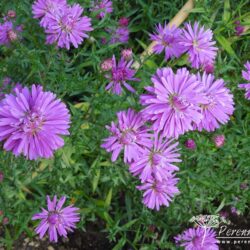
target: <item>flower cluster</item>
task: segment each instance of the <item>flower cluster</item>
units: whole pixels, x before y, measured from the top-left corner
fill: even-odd
[[[37,0],[32,7],[32,11],[35,19],[41,19],[40,24],[44,29],[47,35],[46,42],[47,44],[51,44],[56,43],[58,47],[63,48],[70,49],[71,43],[76,49],[82,43],[84,39],[89,36],[85,33],[94,30],[91,26],[91,18],[82,15],[83,9],[79,4],[75,4],[71,6],[67,4],[66,0]]]
[[[14,89],[14,93],[6,95],[2,101],[0,107],[0,141],[4,141],[4,149],[7,151],[11,151],[17,156],[22,154],[31,160],[39,158],[49,158],[53,156],[53,152],[64,145],[64,141],[60,136],[69,134],[68,128],[69,130],[70,117],[69,112],[65,104],[63,104],[52,92],[44,92],[41,86],[33,85],[31,91],[26,87]]]
[[[176,236],[175,239],[177,245],[184,247],[185,250],[219,250],[218,242],[216,238],[216,234],[214,230],[210,228],[206,229],[201,227],[196,227],[198,228],[190,228],[186,230],[181,234]]]
[[[213,41],[213,34],[211,30],[200,26],[198,22],[195,22],[193,28],[190,23],[187,23],[183,29],[180,29],[174,26],[166,25],[166,23],[163,27],[160,23],[156,28],[156,33],[150,35],[150,40],[154,41],[153,48],[153,53],[160,54],[163,50],[165,53],[165,59],[167,60],[172,58],[181,56],[186,51],[189,57],[189,61],[194,68],[205,68],[209,67],[211,68],[214,63],[217,52],[217,48],[214,46],[216,41]],[[209,72],[205,71],[208,73],[213,73]]]
[[[47,231],[48,231],[50,241],[58,242],[58,234],[60,236],[67,237],[68,230],[70,233],[76,228],[75,224],[80,221],[80,217],[78,212],[76,211],[80,210],[72,205],[63,208],[66,198],[64,195],[57,203],[57,198],[55,195],[52,201],[51,201],[49,196],[47,196],[47,210],[43,208],[41,213],[35,214],[32,218],[32,220],[42,220],[38,226],[35,230],[35,232],[40,235],[40,239],[42,239]]]
[[[20,34],[22,31],[23,30],[22,25],[16,25],[15,22],[16,13],[12,10],[9,10],[7,16],[6,15],[3,19],[4,23],[0,23],[0,45],[4,45],[8,46],[13,42],[20,38]]]
[[[244,88],[246,90],[246,94],[245,95],[246,99],[250,100],[250,63],[248,60],[245,65],[244,64],[246,71],[243,70],[242,72],[242,76],[247,82],[248,80],[248,83],[240,84],[239,86],[240,88]]]

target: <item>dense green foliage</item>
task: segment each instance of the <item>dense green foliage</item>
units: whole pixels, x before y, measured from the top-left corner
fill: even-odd
[[[248,212],[249,191],[240,189],[240,184],[249,182],[249,155],[250,143],[249,134],[250,110],[249,101],[245,100],[243,91],[236,86],[244,81],[241,76],[243,65],[250,56],[250,31],[239,37],[235,36],[234,22],[237,18],[245,25],[250,25],[249,0],[231,1],[215,1],[201,0],[196,2],[195,8],[188,17],[189,21],[197,20],[214,31],[214,36],[219,50],[216,62],[215,75],[224,79],[234,95],[235,111],[229,123],[213,133],[190,132],[180,138],[182,161],[178,175],[180,179],[178,186],[181,193],[175,197],[169,208],[163,208],[158,212],[147,209],[141,202],[141,192],[135,188],[140,183],[129,174],[128,168],[122,161],[122,156],[116,163],[111,163],[109,154],[100,147],[101,142],[109,133],[103,128],[116,118],[116,112],[131,107],[139,111],[139,94],[143,93],[143,87],[149,85],[151,76],[157,68],[168,65],[175,68],[188,64],[185,57],[165,63],[163,56],[151,56],[139,70],[136,76],[142,80],[138,83],[131,84],[137,89],[137,94],[125,93],[120,97],[105,91],[106,80],[100,70],[100,62],[114,54],[119,55],[122,48],[131,47],[136,59],[149,43],[148,33],[153,32],[155,24],[170,20],[186,1],[140,0],[113,1],[115,9],[111,16],[106,18],[101,22],[92,16],[94,29],[91,33],[91,39],[86,40],[80,48],[68,51],[45,45],[45,36],[37,21],[32,18],[31,10],[32,0],[1,0],[0,7],[2,15],[10,9],[17,11],[17,22],[24,25],[23,39],[10,47],[0,46],[0,80],[7,76],[11,77],[14,81],[29,86],[33,83],[41,83],[45,89],[53,92],[65,102],[71,111],[71,135],[65,138],[65,146],[56,153],[53,159],[47,160],[29,161],[22,157],[16,158],[10,153],[0,151],[0,169],[4,174],[4,179],[0,186],[0,208],[9,219],[9,224],[4,227],[5,233],[0,241],[9,247],[24,231],[33,238],[36,222],[31,222],[31,216],[45,205],[45,195],[65,195],[81,209],[81,221],[77,226],[83,230],[90,222],[103,220],[103,227],[99,230],[105,230],[110,240],[117,244],[115,249],[121,249],[126,245],[133,249],[177,249],[172,240],[174,236],[190,225],[189,220],[193,215],[204,214],[216,214],[226,206],[234,206],[243,214]],[[128,46],[120,44],[112,45],[103,45],[100,41],[106,27],[112,26],[122,16],[129,17],[130,40]],[[216,148],[212,139],[215,134],[225,134],[226,142],[222,148]],[[193,152],[185,148],[184,143],[187,138],[193,138],[198,146]],[[88,12],[89,0],[71,0],[81,4],[85,9],[85,14],[91,16]]]

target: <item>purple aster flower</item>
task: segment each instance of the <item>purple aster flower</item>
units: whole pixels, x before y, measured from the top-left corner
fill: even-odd
[[[112,1],[108,0],[96,0],[98,1],[94,1],[93,4],[93,5],[95,7],[91,8],[91,11],[97,11],[100,13],[97,16],[98,18],[103,19],[107,13],[112,13],[113,9],[112,5]]]
[[[67,198],[64,195],[57,203],[57,198],[55,195],[52,201],[51,201],[49,196],[47,196],[47,210],[43,208],[41,213],[35,214],[32,218],[32,220],[42,220],[38,226],[35,230],[35,232],[40,235],[40,239],[42,239],[47,231],[48,231],[50,241],[58,242],[58,235],[66,238],[68,233],[73,231],[76,227],[76,223],[80,221],[79,213],[75,212],[80,209],[72,205],[62,208]]]
[[[208,63],[213,63],[217,54],[217,50],[219,50],[213,45],[215,45],[215,41],[213,41],[213,32],[209,29],[205,29],[204,26],[200,27],[198,22],[195,22],[193,29],[190,23],[186,24],[182,34],[180,44],[184,47],[187,52],[189,56],[189,60],[192,65],[192,67],[197,68],[199,68],[203,66]]]
[[[85,16],[81,16],[83,12],[82,7],[78,4],[74,4],[73,6],[69,6],[62,11],[59,15],[53,15],[52,13],[48,13],[45,18],[49,18],[47,22],[49,24],[45,29],[46,34],[47,32],[47,37],[46,42],[49,44],[57,43],[58,47],[70,49],[70,43],[76,48],[82,43],[84,39],[88,37],[85,31],[92,31],[93,29],[91,26],[91,19]]]
[[[183,247],[187,250],[219,250],[219,248],[217,244],[218,242],[216,238],[216,233],[213,229],[209,228],[205,229],[200,227],[196,228],[190,228],[184,231],[182,234],[175,237],[175,240],[178,245]]]
[[[175,175],[170,175],[167,179],[161,182],[156,180],[151,179],[144,183],[140,186],[137,187],[137,189],[144,191],[143,196],[143,202],[147,207],[151,209],[155,209],[158,211],[160,208],[160,206],[169,206],[169,202],[171,202],[174,195],[179,193],[179,191],[176,185],[178,182],[178,178],[175,178]]]
[[[170,27],[170,26],[165,24],[163,27],[160,23],[156,28],[156,33],[150,35],[150,39],[156,44],[153,47],[153,52],[157,54],[161,54],[164,50],[165,54],[165,59],[167,60],[174,57],[178,58],[185,50],[183,46],[179,43],[181,34],[182,34],[182,30],[174,26]]]
[[[223,135],[217,135],[215,136],[214,136],[213,140],[216,147],[219,148],[223,146],[225,142],[225,136]]]
[[[219,128],[220,124],[224,124],[229,121],[230,117],[233,113],[234,109],[233,95],[230,92],[228,88],[226,88],[223,79],[219,79],[215,80],[214,75],[210,74],[203,73],[203,75],[198,74],[197,76],[199,81],[201,82],[201,86],[203,86],[203,93],[206,95],[207,103],[201,105],[201,113],[203,117],[202,120],[194,125],[194,128],[196,128],[200,131],[204,129],[210,132],[215,130],[215,129]]]
[[[243,70],[242,72],[242,76],[246,81],[250,82],[250,63],[248,60],[245,65],[244,64],[246,71]],[[250,100],[250,83],[246,83],[244,84],[240,84],[239,86],[240,88],[244,88],[246,90],[246,94],[245,95],[246,99]]]
[[[115,56],[113,56],[112,61],[112,68],[110,74],[105,75],[105,77],[111,82],[106,86],[106,90],[112,89],[111,90],[114,94],[121,95],[122,91],[122,85],[131,92],[136,92],[135,89],[128,84],[127,81],[139,81],[139,79],[134,77],[136,71],[130,68],[133,62],[132,60],[128,62],[122,57],[118,63],[116,61]]]
[[[196,148],[196,144],[194,140],[192,139],[188,139],[187,141],[186,139],[185,146],[187,148],[193,150]]]
[[[172,144],[172,140],[164,140],[162,136],[158,136],[156,133],[154,137],[154,141],[150,148],[144,148],[143,152],[138,159],[133,162],[130,166],[129,170],[134,176],[139,175],[142,182],[149,181],[147,180],[155,179],[160,182],[164,180],[169,178],[173,172],[179,170],[179,168],[173,164],[176,162],[182,162],[179,158],[180,154],[178,153],[179,149],[177,149],[178,142]]]
[[[68,127],[69,129],[70,117],[69,112],[65,104],[63,104],[52,92],[44,92],[41,86],[33,85],[31,92],[27,87],[19,89],[15,87],[15,94],[6,95],[0,106],[0,141],[4,141],[4,150],[11,151],[17,156],[22,154],[31,160],[36,159],[39,157],[45,158],[49,158],[53,156],[53,152],[64,145],[64,141],[59,135],[69,135]]]
[[[17,26],[15,27],[12,21],[7,21],[2,24],[0,24],[0,45],[8,45],[12,42],[18,39],[19,34],[22,30],[21,26]]]
[[[112,157],[111,159],[113,162],[116,161],[121,151],[124,150],[124,163],[131,163],[132,161],[137,159],[140,154],[144,151],[143,147],[150,147],[151,143],[151,136],[148,132],[148,129],[144,125],[144,121],[140,113],[136,113],[133,109],[129,109],[126,111],[121,111],[117,113],[118,120],[118,124],[113,123],[112,121],[111,126],[105,126],[111,132],[111,136],[105,139],[103,144],[100,146],[108,152],[112,152]]]
[[[175,137],[175,138],[189,130],[193,130],[193,122],[199,123],[203,117],[201,116],[199,104],[205,102],[203,94],[201,93],[202,89],[195,75],[190,74],[188,70],[184,68],[178,69],[175,75],[171,68],[164,68],[162,69],[158,69],[156,74],[152,77],[153,87],[150,86],[145,88],[149,93],[141,96],[140,98],[142,105],[146,106],[143,111],[144,118],[153,122],[153,130],[158,132],[162,131],[163,135],[169,137]]]
[[[60,11],[67,6],[67,1],[65,0],[38,0],[33,3],[32,8],[33,17],[36,19],[38,19],[42,18],[48,14],[49,13],[56,13],[59,11]]]
[[[115,30],[108,29],[108,31],[111,35],[110,44],[121,43],[127,43],[129,39],[129,29],[126,27],[119,27]]]

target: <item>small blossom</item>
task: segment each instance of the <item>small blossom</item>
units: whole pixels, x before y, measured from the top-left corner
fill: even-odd
[[[246,90],[245,97],[246,99],[250,100],[250,63],[248,60],[245,65],[244,64],[246,70],[244,71],[243,69],[242,73],[242,77],[247,81],[248,81],[248,83],[242,84],[239,85],[240,88],[244,88]]]
[[[121,17],[119,20],[119,25],[122,26],[127,27],[129,23],[129,19],[125,17]]]
[[[111,13],[113,12],[112,1],[108,0],[97,0],[93,2],[92,1],[93,8],[92,6],[91,11],[96,12],[98,11],[99,12],[97,16],[98,18],[103,19],[107,13]]]
[[[163,27],[160,23],[156,28],[156,33],[150,35],[150,39],[156,44],[153,47],[153,52],[157,54],[161,54],[164,50],[165,54],[165,59],[168,60],[175,57],[178,58],[184,51],[184,47],[179,43],[182,30],[174,26],[170,27],[170,26],[165,24]]]
[[[242,26],[239,20],[238,20],[234,22],[235,26],[235,33],[237,36],[241,36],[243,33],[245,29],[244,26]]]
[[[62,208],[67,198],[64,195],[57,203],[57,198],[55,195],[52,201],[51,201],[49,196],[47,196],[47,211],[43,207],[41,213],[35,214],[32,218],[32,220],[42,220],[38,226],[35,230],[35,232],[40,235],[40,239],[42,239],[47,231],[48,229],[49,237],[50,241],[58,242],[58,234],[60,236],[67,237],[68,230],[70,233],[76,228],[75,224],[80,221],[79,213],[75,212],[80,209],[72,205]]]
[[[208,74],[214,73],[214,64],[212,63],[206,63],[204,66],[204,71]]]
[[[217,54],[218,47],[217,49],[215,46],[215,41],[213,41],[213,34],[212,30],[208,29],[205,29],[204,26],[200,27],[199,23],[195,22],[193,28],[190,23],[186,24],[182,34],[180,44],[184,47],[187,52],[189,56],[189,60],[193,67],[198,69],[208,63],[213,63]]]
[[[214,142],[216,147],[219,148],[223,146],[225,142],[225,136],[223,135],[216,135],[214,138]]]
[[[122,57],[126,60],[128,61],[132,59],[133,53],[131,48],[127,48],[129,49],[123,49],[121,53]]]
[[[174,196],[180,192],[176,186],[178,182],[178,178],[175,178],[175,175],[170,175],[167,180],[162,181],[162,182],[154,180],[149,180],[144,183],[140,186],[137,187],[137,189],[144,191],[143,196],[143,201],[144,205],[148,207],[150,209],[154,209],[159,210],[161,206],[165,206],[168,207]]]
[[[9,10],[7,14],[8,17],[11,18],[15,18],[16,16],[16,12],[13,10]]]
[[[145,127],[144,122],[140,113],[136,113],[133,109],[129,109],[126,111],[121,111],[117,113],[118,121],[116,125],[113,121],[110,126],[105,127],[111,132],[111,136],[105,139],[103,144],[100,146],[108,152],[112,152],[112,157],[111,159],[114,163],[117,159],[122,150],[124,150],[124,163],[130,163],[134,160],[138,159],[139,155],[143,153],[145,147],[150,147],[151,143],[152,143],[150,137],[152,136],[148,133],[148,129]]]
[[[111,35],[110,44],[121,43],[127,43],[129,39],[129,29],[126,27],[119,27],[114,30],[108,29],[108,31],[110,34]]]
[[[131,69],[131,66],[133,62],[132,60],[128,62],[122,57],[118,63],[116,61],[115,56],[113,56],[112,61],[112,69],[110,73],[111,74],[106,74],[105,77],[111,82],[106,86],[105,90],[111,90],[114,94],[121,95],[122,91],[122,86],[123,86],[128,90],[133,93],[136,92],[135,89],[128,84],[127,81],[139,81],[139,79],[134,77],[136,71]]]
[[[187,141],[186,139],[185,146],[187,148],[193,150],[196,148],[196,144],[194,140],[192,139],[188,139]]]
[[[110,71],[111,70],[113,65],[113,61],[112,58],[107,58],[109,59],[105,59],[101,64],[101,67],[102,71]]]
[[[181,234],[176,236],[175,240],[178,246],[182,246],[186,250],[219,250],[218,242],[216,238],[216,232],[211,228],[204,229],[204,228],[199,227],[197,228],[190,228],[186,230]]]

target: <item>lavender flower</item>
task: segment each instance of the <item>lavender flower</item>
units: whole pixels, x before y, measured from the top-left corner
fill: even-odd
[[[128,84],[127,81],[139,81],[139,79],[134,77],[136,71],[130,68],[133,62],[132,60],[128,62],[122,57],[118,63],[117,65],[116,61],[115,56],[113,56],[112,61],[112,69],[110,74],[106,74],[105,76],[110,82],[106,87],[105,89],[108,90],[112,89],[111,90],[114,94],[121,95],[122,91],[122,85],[131,92],[136,92],[135,89]]]
[[[187,148],[193,150],[196,148],[196,144],[194,140],[192,139],[188,139],[187,141],[186,139],[185,146]]]
[[[189,56],[189,60],[192,65],[192,67],[197,68],[199,68],[203,66],[208,63],[214,64],[213,63],[217,54],[217,50],[219,50],[213,45],[215,45],[215,41],[213,41],[213,32],[209,29],[205,29],[204,26],[200,27],[198,22],[196,22],[195,21],[193,29],[190,23],[186,24],[182,34],[180,44],[184,47],[187,52]]]
[[[76,228],[75,224],[80,220],[79,214],[75,211],[80,210],[72,205],[62,208],[67,198],[64,195],[57,203],[57,198],[55,195],[52,201],[51,201],[49,196],[47,196],[47,211],[43,207],[41,213],[35,214],[32,218],[32,220],[42,220],[38,226],[35,231],[40,237],[42,239],[48,230],[50,241],[58,242],[58,234],[60,236],[67,237],[68,230],[70,233]]]
[[[4,141],[4,150],[11,151],[17,156],[22,154],[31,160],[36,159],[39,157],[49,158],[53,156],[53,152],[64,145],[64,141],[59,135],[69,135],[68,127],[69,129],[69,112],[65,105],[51,92],[43,92],[42,87],[40,86],[33,85],[31,92],[27,87],[19,89],[15,87],[15,94],[11,94],[7,95],[0,106],[0,141]]]
[[[97,16],[98,18],[103,19],[107,13],[111,13],[113,12],[112,1],[108,0],[98,0],[93,2],[93,8],[91,8],[91,11],[96,12],[94,11],[98,11],[100,13]]]
[[[0,24],[0,45],[8,45],[12,42],[16,40],[17,40],[19,35],[22,30],[22,27],[20,26],[14,26],[13,22],[11,21],[7,21],[2,24]]]
[[[219,250],[219,248],[217,244],[216,234],[214,230],[210,228],[206,229],[199,227],[197,228],[190,228],[184,231],[182,234],[175,237],[175,240],[177,244],[185,248],[185,250]]]
[[[155,179],[160,182],[169,178],[174,171],[179,170],[179,168],[173,164],[176,162],[182,162],[179,158],[180,154],[178,153],[179,149],[177,149],[178,142],[172,144],[172,140],[164,140],[162,136],[158,136],[156,133],[154,137],[154,142],[150,148],[144,148],[143,152],[138,159],[133,162],[130,166],[129,170],[134,176],[139,175],[142,182],[149,181],[147,180]]]
[[[46,42],[49,44],[57,43],[58,47],[70,49],[70,43],[76,48],[82,43],[84,39],[89,36],[85,33],[94,29],[91,26],[91,19],[85,16],[81,16],[83,12],[83,10],[79,4],[74,4],[73,6],[69,6],[63,9],[65,10],[56,15],[51,13],[47,13],[46,17],[47,19],[46,23],[50,23],[46,26],[45,31],[48,35],[47,36]]]
[[[223,146],[225,142],[225,136],[223,135],[217,135],[215,136],[214,136],[213,140],[216,147],[219,148]]]
[[[230,92],[225,86],[223,79],[215,80],[214,76],[210,74],[203,73],[203,75],[198,74],[197,77],[203,87],[203,93],[206,95],[207,103],[201,105],[201,113],[203,117],[201,121],[193,126],[200,131],[204,129],[210,132],[215,130],[215,129],[219,128],[220,124],[224,124],[229,121],[230,117],[233,113],[234,109],[233,95]]]
[[[244,64],[246,71],[243,70],[242,72],[242,76],[246,81],[250,82],[250,63],[248,60],[245,65]],[[244,88],[246,91],[245,98],[249,100],[250,100],[250,83],[246,83],[244,84],[240,84],[239,86],[240,88]]]
[[[126,27],[118,27],[118,28],[114,30],[108,29],[108,31],[110,34],[111,35],[110,44],[121,43],[127,43],[129,39],[129,29]]]
[[[202,88],[197,80],[195,75],[190,74],[186,68],[178,69],[175,75],[171,68],[165,68],[161,69],[158,69],[156,74],[152,77],[153,87],[148,87],[144,88],[150,93],[141,96],[140,98],[142,105],[146,106],[143,111],[144,118],[153,122],[153,130],[157,132],[162,131],[163,136],[179,138],[177,137],[189,130],[193,130],[192,126],[193,122],[199,123],[203,117],[201,116],[199,104],[206,102],[201,92]]]
[[[112,157],[111,159],[113,162],[116,161],[121,151],[124,150],[124,163],[130,163],[138,158],[140,154],[142,154],[144,150],[144,147],[150,147],[151,143],[151,138],[150,140],[151,135],[148,133],[148,129],[144,125],[144,121],[140,113],[136,113],[133,109],[128,109],[128,111],[121,111],[117,113],[118,120],[118,124],[113,123],[112,121],[111,126],[105,126],[111,132],[111,136],[105,139],[103,144],[100,146],[108,152],[112,152]]]
[[[143,196],[143,202],[147,207],[151,209],[155,209],[158,211],[160,208],[160,206],[169,206],[169,202],[171,202],[174,195],[179,193],[179,191],[176,185],[178,181],[178,177],[176,179],[174,175],[170,175],[167,180],[162,181],[162,182],[154,180],[149,180],[136,188],[143,191],[144,191]]]
[[[177,58],[185,51],[184,47],[179,43],[181,34],[182,34],[182,30],[174,26],[164,25],[163,27],[160,23],[156,28],[156,33],[150,35],[150,39],[156,43],[153,47],[153,52],[157,54],[159,54],[165,51],[165,60],[176,57]]]

